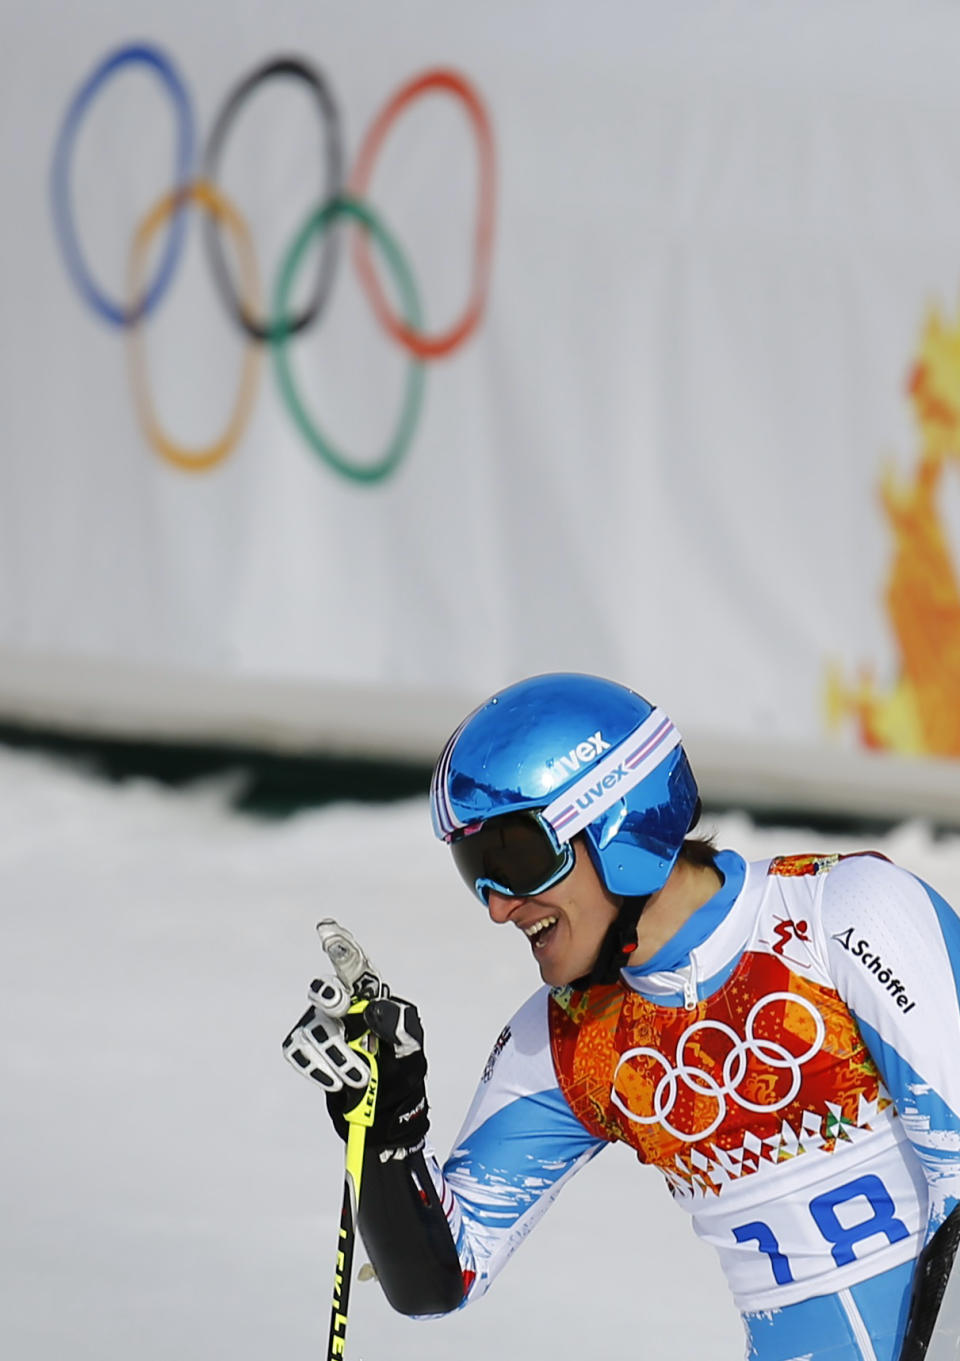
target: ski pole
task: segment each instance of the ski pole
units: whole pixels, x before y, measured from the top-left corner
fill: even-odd
[[[371,1076],[360,1102],[344,1115],[349,1127],[346,1148],[344,1185],[326,1361],[333,1361],[344,1356],[351,1278],[356,1235],[366,1133],[373,1121],[375,1111],[378,1077],[374,1039],[368,1033],[349,1044],[361,1053],[371,1070]],[[351,1005],[348,1015],[362,1014],[368,1004],[365,999]]]
[[[367,1031],[348,1044],[361,1055],[370,1069],[370,1079],[359,1102],[344,1115],[348,1126],[343,1194],[326,1361],[336,1361],[344,1355],[353,1260],[356,1237],[366,1134],[374,1119],[378,1082],[375,1038]],[[343,984],[349,989],[354,999],[346,1015],[362,1015],[369,1000],[390,995],[386,985],[351,933],[332,919],[324,919],[316,926],[322,945]]]

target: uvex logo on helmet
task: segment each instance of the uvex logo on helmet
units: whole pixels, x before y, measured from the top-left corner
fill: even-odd
[[[593,760],[603,752],[610,750],[610,744],[602,737],[602,732],[599,730],[590,737],[576,744],[567,753],[556,758],[555,765],[561,768],[555,772],[554,783],[559,783],[568,775],[574,774],[585,764]]]
[[[611,771],[603,775],[594,785],[590,785],[577,795],[575,802],[578,807],[584,810],[588,809],[602,796],[604,792],[612,789],[628,775],[622,762]]]

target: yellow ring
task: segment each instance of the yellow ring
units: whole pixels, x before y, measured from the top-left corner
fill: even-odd
[[[238,442],[250,417],[255,396],[261,356],[256,342],[248,341],[236,402],[225,433],[211,445],[193,449],[176,444],[164,432],[156,417],[147,379],[145,349],[139,319],[127,332],[131,386],[138,417],[147,440],[159,456],[182,471],[206,472],[221,462]],[[186,201],[195,203],[223,223],[233,234],[238,252],[243,303],[249,315],[259,315],[261,298],[259,279],[250,232],[239,212],[216,187],[200,179],[165,196],[147,213],[135,232],[128,263],[128,296],[134,299],[141,296],[148,244],[158,228]]]

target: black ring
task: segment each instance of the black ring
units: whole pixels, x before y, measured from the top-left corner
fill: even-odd
[[[297,57],[280,57],[268,60],[240,81],[228,97],[211,130],[203,156],[203,177],[216,185],[215,178],[224,139],[231,123],[241,105],[260,83],[275,76],[290,76],[303,80],[310,88],[320,109],[325,130],[326,180],[321,203],[340,195],[343,179],[343,156],[340,115],[328,83],[316,69]],[[230,313],[247,334],[255,340],[272,342],[280,335],[295,335],[316,319],[327,301],[333,280],[339,246],[339,233],[329,233],[321,248],[319,271],[313,296],[304,311],[289,318],[259,321],[247,312],[233,283],[223,248],[215,215],[207,215],[205,233],[214,279]]]

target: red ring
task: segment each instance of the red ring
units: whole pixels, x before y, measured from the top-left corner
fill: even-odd
[[[358,153],[348,192],[363,200],[369,182],[375,157],[392,123],[399,114],[422,93],[431,90],[446,91],[462,101],[476,134],[479,166],[479,209],[476,227],[472,291],[463,316],[448,330],[432,337],[407,325],[391,310],[375,273],[366,232],[357,232],[354,244],[354,259],[359,276],[377,317],[390,334],[419,359],[433,359],[448,355],[471,334],[480,320],[485,303],[490,267],[495,202],[495,165],[493,137],[490,118],[478,92],[460,73],[439,68],[424,72],[399,89],[378,114],[367,133]]]

